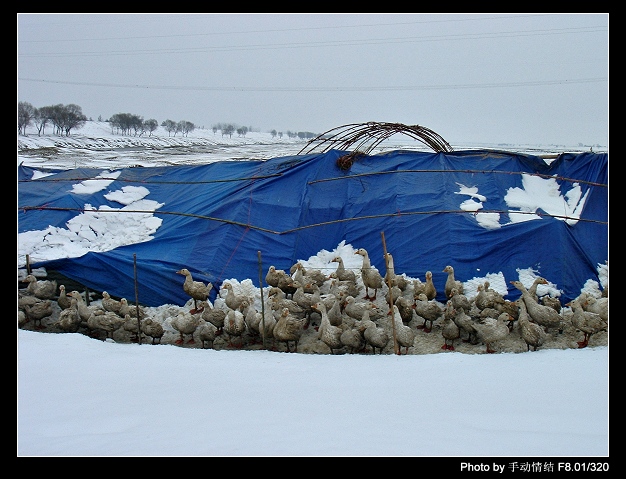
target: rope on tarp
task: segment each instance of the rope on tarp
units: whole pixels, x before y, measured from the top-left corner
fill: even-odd
[[[368,122],[357,124],[348,124],[331,129],[308,141],[298,154],[324,153],[332,149],[343,150],[354,149],[349,153],[337,159],[337,166],[344,171],[349,169],[356,160],[371,153],[379,144],[397,134],[401,134],[414,139],[429,147],[435,152],[452,152],[453,150],[449,143],[438,134],[429,128],[419,125],[407,125],[400,123],[376,122]]]
[[[151,180],[129,179],[122,178],[101,176],[93,177],[52,178],[47,177],[43,177],[35,179],[26,179],[18,180],[18,182],[72,182],[95,181],[113,181],[144,184],[187,184],[191,185],[196,184],[202,184],[221,183],[243,181],[253,181],[259,179],[264,179],[283,176],[281,172],[277,174],[227,179],[217,179],[197,181],[173,181]]]
[[[308,182],[309,185],[316,183],[368,176],[383,175],[401,173],[459,173],[482,174],[492,174],[525,175],[541,177],[547,179],[556,179],[573,183],[578,183],[608,188],[608,184],[570,178],[557,175],[549,175],[545,174],[521,171],[486,170],[480,170],[464,169],[462,170],[436,169],[400,170],[374,172],[355,174],[338,177],[332,177],[315,180]]]
[[[453,170],[445,169],[422,169],[416,170],[412,169],[410,170],[399,170],[363,173],[347,175],[339,177],[332,177],[314,180],[307,182],[308,185],[323,182],[332,181],[369,176],[405,173],[459,173],[482,174],[491,174],[526,175],[535,176],[547,179],[555,179],[575,183],[585,184],[593,186],[608,187],[607,183],[600,183],[560,176],[555,174],[551,175],[525,171],[484,170],[472,169],[457,169]],[[141,184],[180,184],[189,185],[244,181],[252,181],[282,176],[282,174],[275,174],[273,175],[256,176],[241,178],[217,180],[193,181],[170,181],[136,180],[105,177],[67,178],[55,179],[48,179],[44,178],[24,180],[17,180],[20,182],[65,182],[88,181],[116,181]]]
[[[155,215],[167,215],[182,216],[224,223],[277,235],[287,234],[310,228],[352,221],[359,221],[368,219],[417,215],[452,214],[483,214],[487,213],[510,214],[522,214],[533,215],[541,217],[550,217],[559,219],[608,225],[608,221],[577,218],[565,215],[558,215],[539,212],[532,212],[508,210],[482,210],[478,211],[456,210],[441,210],[386,213],[377,215],[370,215],[348,218],[344,218],[306,225],[282,231],[276,231],[242,222],[195,214],[179,212],[147,210],[104,210],[60,207],[36,206],[24,206],[18,208],[25,212],[34,210],[69,211],[75,211],[81,213],[115,213],[119,214],[124,213],[137,213]]]

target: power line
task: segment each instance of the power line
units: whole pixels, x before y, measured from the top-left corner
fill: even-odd
[[[22,40],[21,43],[40,43],[63,42],[88,41],[131,40],[138,40],[158,38],[174,38],[215,36],[239,34],[253,34],[287,32],[314,31],[325,30],[342,30],[350,28],[355,28],[425,24],[459,22],[496,20],[525,17],[538,17],[547,16],[544,14],[531,14],[525,15],[516,14],[512,15],[496,16],[489,17],[476,15],[471,18],[442,19],[436,20],[431,19],[418,21],[345,25],[272,29],[247,30],[220,32],[210,32],[200,33],[136,36],[95,38],[79,38],[63,40],[64,39],[53,40],[49,39],[43,40]],[[59,25],[63,27],[69,26],[67,22],[58,22],[56,23],[50,23],[22,26],[21,28],[49,26]],[[74,27],[76,23],[72,22],[70,26]],[[129,19],[129,23],[136,21]],[[120,25],[116,21],[115,25]],[[95,23],[102,25],[103,23]]]
[[[553,80],[518,82],[496,83],[464,84],[438,85],[385,86],[370,86],[358,87],[354,86],[312,87],[297,86],[291,87],[271,87],[237,86],[224,87],[220,86],[182,86],[160,85],[120,84],[63,81],[23,78],[17,78],[21,81],[81,86],[88,86],[114,88],[161,90],[240,92],[246,91],[267,92],[328,92],[407,91],[446,90],[469,89],[503,88],[537,86],[608,82],[608,77]]]
[[[190,48],[170,48],[146,50],[126,50],[99,52],[88,51],[78,52],[63,52],[26,54],[18,53],[18,57],[25,58],[47,57],[54,58],[89,56],[107,56],[148,55],[174,53],[203,53],[221,51],[238,51],[274,49],[318,48],[322,47],[355,46],[428,42],[439,41],[472,40],[547,35],[558,35],[576,33],[593,33],[607,30],[606,26],[595,26],[593,27],[584,27],[557,29],[550,29],[503,32],[416,36],[406,37],[353,40],[322,41],[316,42],[297,42],[251,45],[214,46]]]

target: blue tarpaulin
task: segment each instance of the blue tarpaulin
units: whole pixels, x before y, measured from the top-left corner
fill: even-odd
[[[532,268],[562,291],[563,304],[577,296],[587,279],[598,281],[598,265],[608,261],[608,153],[563,154],[549,164],[536,156],[486,150],[433,153],[399,150],[358,158],[349,170],[339,169],[336,160],[348,152],[333,150],[323,153],[274,158],[266,161],[224,161],[197,166],[137,167],[119,169],[106,191],[141,185],[150,191],[146,198],[162,205],[152,213],[162,221],[151,240],[72,258],[62,258],[31,264],[58,272],[96,291],[105,291],[116,297],[135,298],[135,260],[139,302],[145,305],[184,304],[189,298],[182,290],[183,277],[175,272],[185,266],[196,280],[214,283],[213,298],[223,279],[250,279],[259,287],[259,250],[262,258],[263,279],[269,265],[288,270],[298,259],[307,259],[322,250],[332,251],[342,241],[368,250],[373,265],[385,272],[381,231],[385,234],[387,250],[394,253],[395,272],[422,279],[426,271],[432,271],[440,302],[444,301],[443,288],[447,275],[442,270],[447,264],[454,266],[456,279],[464,280],[501,272],[507,280],[518,279],[518,269]],[[18,166],[18,233],[43,230],[51,226],[62,228],[88,204],[95,209],[112,205],[102,191],[92,194],[73,193],[71,185],[100,175],[105,169],[50,170],[48,176],[35,179],[32,167]],[[557,212],[538,204],[529,210],[514,201],[520,195],[532,198],[532,180],[555,182],[567,208]],[[510,300],[520,293],[508,283]],[[525,215],[526,221],[512,221]]]

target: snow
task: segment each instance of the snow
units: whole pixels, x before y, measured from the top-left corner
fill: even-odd
[[[522,342],[512,340],[497,354],[484,354],[477,346],[459,345],[456,351],[441,351],[441,334],[417,332],[416,345],[423,340],[424,350],[400,356],[393,354],[323,354],[312,328],[296,354],[259,349],[243,350],[178,346],[169,318],[193,303],[184,306],[168,305],[149,309],[149,314],[162,321],[166,331],[161,344],[100,341],[81,334],[49,334],[18,328],[18,456],[512,456],[608,456],[608,334],[583,349],[575,349],[575,336],[559,338],[539,351],[528,351]],[[64,228],[50,227],[44,231],[23,233],[18,236],[18,263],[28,253],[37,260],[79,256],[89,251],[105,251],[127,244],[149,240],[161,221],[147,213],[110,215],[104,209],[155,210],[162,206],[148,199],[149,191],[143,187],[127,187],[114,191],[105,191],[124,163],[137,165],[137,150],[115,149],[116,164],[109,161],[101,180],[89,180],[72,185],[75,194],[102,191],[113,205],[94,212],[77,214]],[[524,178],[525,193],[510,191],[512,204],[527,214],[539,210],[569,215],[572,222],[583,199],[574,191],[561,195],[555,181]],[[346,268],[360,269],[362,258],[354,253],[359,246],[342,242],[332,251],[323,250],[311,258],[299,259],[305,268],[334,269],[333,257],[341,254]],[[505,278],[499,271],[487,272],[464,283],[469,300],[486,279],[494,289],[506,295],[508,281],[517,279],[529,288],[539,271],[518,270],[518,278]],[[499,218],[479,213],[485,198],[474,188],[459,184],[460,207],[475,214],[486,228],[500,227]],[[102,152],[92,146],[122,140],[101,130],[98,138],[91,138],[85,156],[98,162]],[[602,284],[589,280],[582,290],[597,297],[608,284],[608,264],[597,265]],[[261,304],[260,290],[249,280],[229,280],[236,290],[254,296],[257,307]],[[51,166],[36,154],[25,156],[21,149],[17,159],[30,166]],[[539,285],[537,294],[559,296],[558,284]],[[236,145],[242,157],[259,144],[250,138]],[[68,152],[83,144],[78,136],[71,139]],[[37,138],[18,137],[36,150]],[[213,306],[223,306],[223,290]],[[518,214],[525,222],[538,215]],[[54,143],[54,136],[41,139],[46,145]],[[64,167],[72,169],[75,155]],[[376,304],[386,306],[382,294]],[[50,163],[61,162],[64,152]]]
[[[514,456],[608,456],[608,347],[573,350],[547,350],[518,354],[469,355],[455,352],[427,355],[316,355],[253,351],[204,350],[164,345],[118,344],[94,340],[80,334],[48,334],[18,330],[18,456]]]

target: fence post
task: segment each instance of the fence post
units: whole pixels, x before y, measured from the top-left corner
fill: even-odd
[[[259,272],[259,280],[261,300],[261,311],[262,315],[261,324],[261,331],[263,332],[262,337],[263,344],[263,348],[266,349],[266,341],[265,318],[265,306],[263,290],[262,265],[261,255],[261,251],[259,249],[257,252],[258,256]]]
[[[138,335],[138,344],[142,344],[141,333],[142,333],[141,329],[141,325],[140,308],[138,300],[138,293],[137,270],[136,259],[136,255],[134,252],[133,256],[134,264],[134,281],[135,295],[136,313],[137,317]]]

